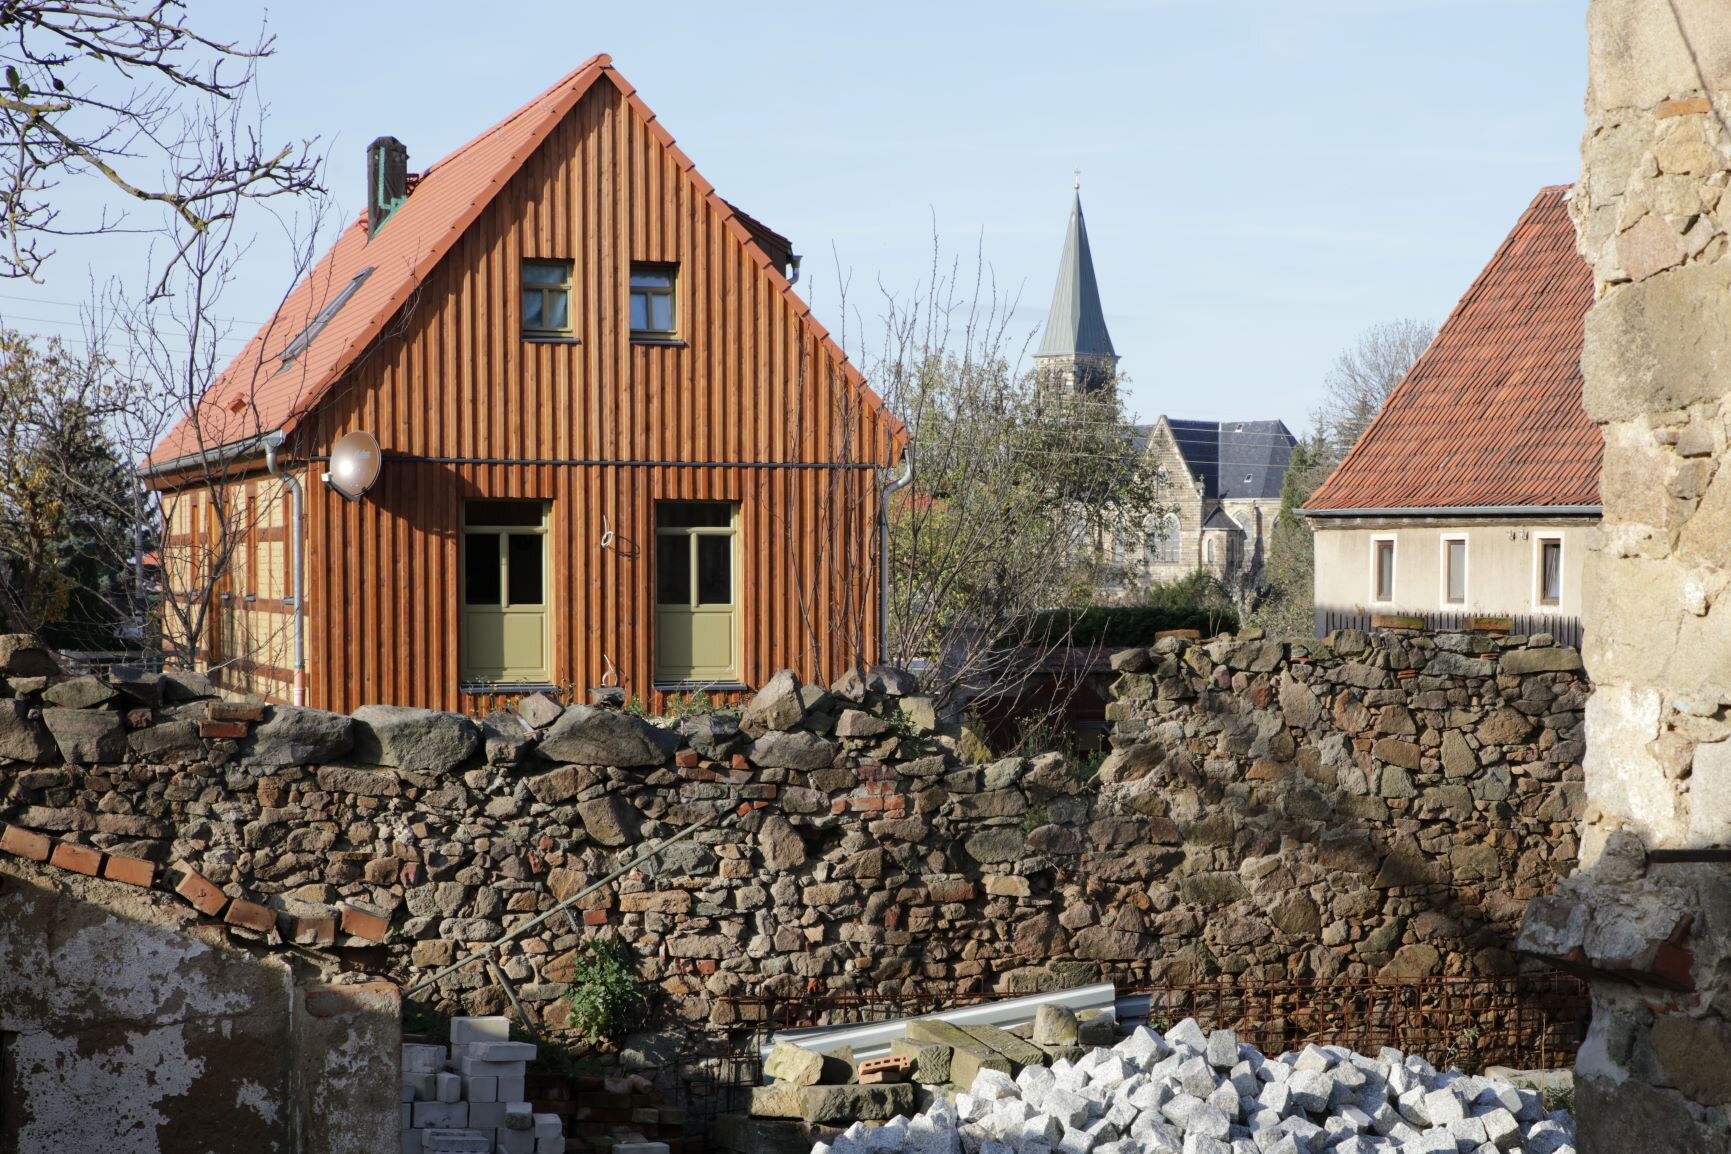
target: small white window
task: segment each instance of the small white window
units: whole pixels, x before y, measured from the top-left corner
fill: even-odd
[[[1540,537],[1536,539],[1537,601],[1540,606],[1559,606],[1562,598],[1562,566],[1563,542],[1560,537]]]
[[[1452,605],[1464,605],[1467,599],[1467,566],[1468,546],[1466,536],[1444,536],[1442,540],[1442,558],[1443,566],[1442,581],[1445,603]]]
[[[1372,565],[1372,600],[1381,603],[1391,602],[1394,598],[1395,576],[1395,537],[1378,537],[1372,539],[1371,559]]]
[[[1205,564],[1212,565],[1215,563],[1215,540],[1211,537],[1204,542],[1204,556]]]

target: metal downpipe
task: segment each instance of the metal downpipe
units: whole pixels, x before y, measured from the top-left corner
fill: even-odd
[[[914,474],[915,454],[913,445],[909,444],[904,453],[904,468],[901,476],[886,483],[881,490],[879,516],[880,526],[879,607],[878,650],[876,658],[879,663],[887,660],[890,607],[890,543],[889,500],[891,495],[910,484]]]
[[[265,440],[265,461],[270,474],[281,479],[291,493],[291,527],[290,532],[293,659],[292,705],[305,707],[307,689],[305,655],[304,616],[304,495],[301,483],[292,473],[282,470],[275,454],[282,441],[282,435],[278,434]]]

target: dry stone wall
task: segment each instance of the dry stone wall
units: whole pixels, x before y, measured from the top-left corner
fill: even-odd
[[[1502,973],[1515,967],[1507,939],[1529,895],[1551,888],[1573,862],[1584,683],[1577,655],[1541,639],[1338,634],[1325,642],[1284,644],[1250,633],[1205,644],[1174,640],[1118,654],[1117,748],[1093,774],[1058,753],[966,765],[906,673],[881,668],[822,689],[778,673],[743,713],[660,722],[537,698],[478,723],[458,715],[373,707],[353,716],[222,701],[195,675],[82,678],[12,676],[0,705],[0,847],[132,877],[181,898],[242,943],[298,946],[410,984],[601,879],[649,844],[704,818],[714,823],[500,951],[501,966],[544,1029],[565,1029],[575,954],[587,934],[618,931],[674,1022],[725,1030],[750,1011],[738,998],[1036,991],[1108,976],[1125,983]],[[444,978],[426,1000],[439,1012],[504,1012],[506,995],[475,967]]]

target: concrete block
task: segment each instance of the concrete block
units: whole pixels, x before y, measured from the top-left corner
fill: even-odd
[[[537,1139],[562,1136],[562,1120],[558,1114],[536,1113],[533,1117],[533,1132]]]
[[[403,1079],[404,1088],[413,1090],[415,1101],[437,1101],[437,1073],[429,1072],[413,1074],[405,1073]]]
[[[526,1096],[525,1085],[525,1077],[521,1074],[509,1076],[501,1076],[498,1080],[498,1101],[503,1102],[524,1100]]]
[[[564,1154],[565,1146],[565,1141],[563,1137],[556,1137],[552,1138],[540,1138],[535,1141],[535,1154]]]
[[[400,1088],[400,1101],[406,1105],[411,1104],[415,1101],[417,1096],[414,1087],[406,1082]]]
[[[532,1106],[526,1101],[512,1101],[505,1104],[505,1129],[532,1131],[534,1126]]]
[[[530,1129],[515,1129],[506,1127],[493,1132],[496,1139],[496,1150],[508,1154],[535,1154],[536,1141]]]
[[[464,1057],[475,1060],[493,1062],[528,1062],[536,1059],[537,1047],[531,1043],[504,1041],[467,1043],[464,1048]]]
[[[423,1154],[422,1138],[424,1134],[423,1130],[408,1128],[404,1128],[401,1132],[400,1149],[402,1154]]]
[[[406,1102],[401,1105],[401,1124],[404,1128],[408,1128],[412,1126],[412,1103]]]
[[[468,1121],[468,1104],[460,1102],[449,1103],[434,1101],[416,1102],[413,1107],[413,1125],[422,1128],[458,1129],[466,1128]]]
[[[493,1137],[489,1132],[468,1128],[452,1128],[448,1129],[428,1129],[423,1133],[423,1154],[492,1154]]]
[[[453,1046],[482,1042],[509,1041],[510,1024],[508,1018],[503,1016],[484,1016],[480,1017],[455,1017],[450,1022],[450,1041]]]
[[[435,1077],[436,1100],[443,1103],[454,1103],[463,1100],[463,1078],[455,1073],[441,1072],[433,1076]]]
[[[469,1124],[472,1128],[480,1130],[496,1130],[505,1127],[504,1103],[493,1101],[483,1102],[469,1101]]]
[[[495,1075],[484,1075],[480,1076],[463,1076],[464,1089],[463,1098],[472,1103],[495,1103],[499,1101],[498,1094],[499,1078]]]
[[[522,1077],[525,1073],[527,1063],[520,1061],[489,1061],[463,1057],[458,1063],[458,1069],[466,1076],[493,1076],[498,1077],[513,1076]]]
[[[446,1058],[446,1047],[439,1045],[407,1043],[402,1046],[402,1071],[405,1075],[435,1073],[443,1069]]]

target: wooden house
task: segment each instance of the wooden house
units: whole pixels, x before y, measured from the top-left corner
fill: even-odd
[[[783,666],[816,680],[877,657],[880,625],[879,516],[906,434],[790,286],[798,267],[786,240],[721,199],[605,55],[594,57],[503,121],[416,176],[401,144],[387,136],[370,147],[368,213],[348,228],[146,463],[163,504],[166,581],[196,642],[201,661],[224,686],[341,711],[374,702],[460,710],[495,692],[616,685],[652,706],[677,691],[744,692]],[[331,484],[333,449],[348,434],[370,434],[382,452],[371,488],[350,500]]]

